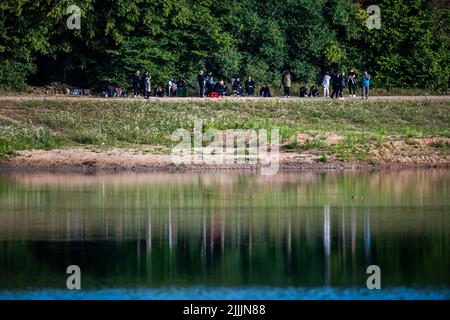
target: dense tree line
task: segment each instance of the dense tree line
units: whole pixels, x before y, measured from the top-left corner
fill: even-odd
[[[375,4],[381,8],[381,28],[369,30],[365,24],[369,15],[366,10],[374,1],[354,0],[176,0],[172,1],[154,0],[2,0],[0,4],[0,87],[20,89],[27,83],[42,83],[60,81],[86,87],[101,88],[108,84],[129,87],[131,75],[136,68],[150,70],[154,83],[165,83],[170,77],[182,75],[193,80],[199,68],[213,71],[216,75],[228,79],[233,75],[252,75],[258,83],[264,82],[279,83],[283,68],[290,69],[296,82],[317,82],[324,71],[354,67],[360,70],[368,68],[372,74],[375,85],[385,87],[409,87],[445,90],[449,87],[450,64],[449,41],[450,12],[447,1],[413,0],[377,0]],[[76,4],[81,10],[81,30],[69,30],[66,25],[68,5]]]

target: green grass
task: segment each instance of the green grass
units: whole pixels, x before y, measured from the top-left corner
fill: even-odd
[[[192,133],[195,120],[203,120],[203,132],[210,128],[221,129],[266,129],[279,128],[282,140],[287,142],[285,148],[292,150],[319,150],[332,154],[345,161],[349,161],[353,159],[370,161],[368,154],[368,145],[387,141],[391,139],[403,139],[427,137],[450,137],[449,112],[449,101],[410,102],[368,101],[355,100],[333,101],[287,100],[276,101],[252,100],[247,101],[225,100],[218,102],[166,102],[152,101],[148,102],[136,101],[53,101],[33,100],[13,103],[19,114],[26,115],[20,119],[23,125],[15,126],[0,123],[0,155],[11,154],[16,150],[35,148],[49,149],[64,146],[90,145],[108,147],[123,147],[141,149],[151,147],[167,153],[177,143],[170,139],[172,132],[182,127]],[[325,144],[326,133],[334,132],[343,137],[338,144],[329,146]],[[296,138],[298,133],[307,133],[310,137],[304,144],[300,144]],[[445,145],[439,149],[447,150]]]
[[[16,150],[33,149],[52,149],[62,147],[65,143],[61,137],[52,133],[46,128],[42,127],[34,128],[20,128],[16,126],[8,125],[10,126],[0,126],[0,156],[9,155],[14,154]]]

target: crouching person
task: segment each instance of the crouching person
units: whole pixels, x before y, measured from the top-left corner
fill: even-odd
[[[270,91],[269,87],[267,83],[263,84],[263,85],[260,90],[260,97],[271,97]]]

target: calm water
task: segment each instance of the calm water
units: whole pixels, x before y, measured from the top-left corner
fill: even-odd
[[[425,170],[369,173],[287,173],[271,177],[226,173],[220,174],[144,174],[96,175],[48,174],[10,174],[0,176],[0,299],[73,299],[289,299],[450,299],[450,170]],[[82,291],[66,290],[66,268],[70,265],[80,265]],[[381,290],[368,290],[366,268],[374,264],[381,268]]]

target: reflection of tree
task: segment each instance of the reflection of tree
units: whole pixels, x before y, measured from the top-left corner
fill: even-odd
[[[415,177],[413,173],[331,174],[286,175],[285,184],[279,175],[273,183],[265,178],[243,176],[215,179],[212,175],[206,178],[170,181],[159,176],[156,182],[149,180],[124,185],[99,182],[84,186],[79,184],[67,186],[61,181],[56,184],[22,183],[18,180],[1,180],[0,249],[0,288],[4,282],[14,286],[14,281],[6,278],[9,273],[20,284],[19,276],[29,272],[42,272],[50,276],[58,266],[83,255],[91,265],[86,271],[92,284],[100,277],[107,283],[129,283],[150,285],[187,284],[241,285],[249,284],[304,285],[344,285],[365,283],[365,265],[375,263],[391,271],[382,280],[399,285],[414,281],[425,284],[450,284],[447,271],[450,266],[450,220],[446,195],[448,177],[446,172],[435,174],[430,172],[430,183],[421,172]],[[351,194],[364,195],[364,200],[351,200]],[[395,178],[407,184],[398,190]]]

